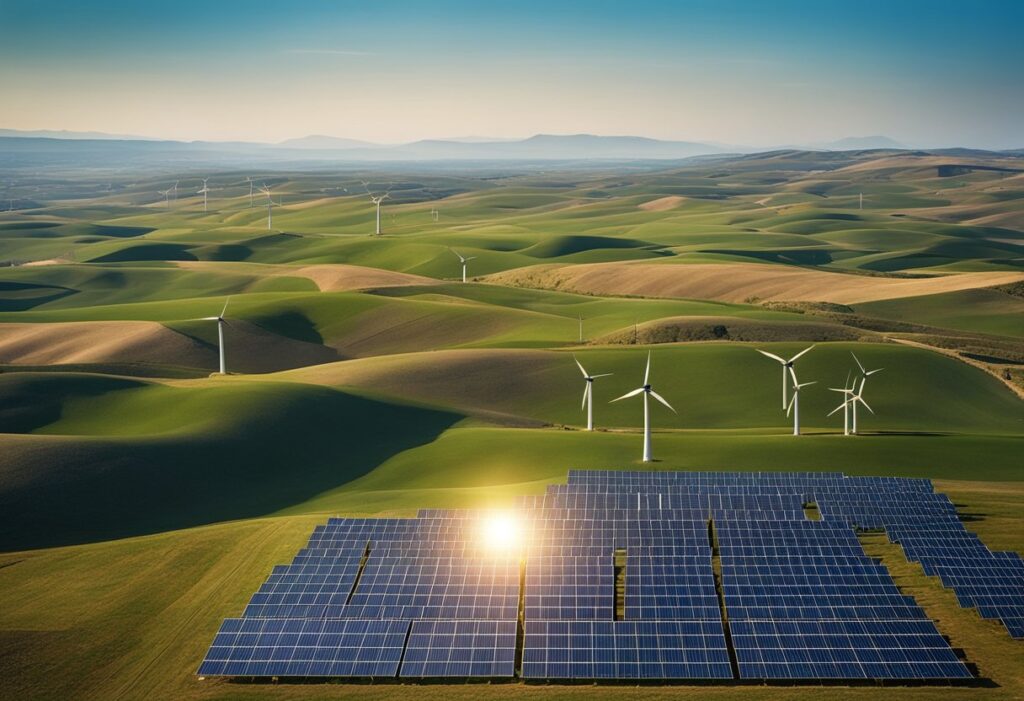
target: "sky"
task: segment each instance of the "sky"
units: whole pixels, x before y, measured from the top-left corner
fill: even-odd
[[[1024,2],[1013,0],[824,0],[590,1],[500,2],[279,1],[69,2],[0,0],[0,128],[88,130],[186,140],[278,141],[317,133],[384,143],[466,136],[512,138],[541,133],[622,134],[747,146],[810,144],[851,136],[885,135],[911,146],[1024,147]]]

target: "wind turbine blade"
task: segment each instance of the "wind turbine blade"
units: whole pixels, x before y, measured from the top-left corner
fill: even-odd
[[[807,386],[809,386],[818,383],[815,381],[809,381],[811,382],[807,382],[796,385],[797,389]]]
[[[226,311],[230,302],[230,296],[229,296],[226,301],[220,316],[223,317],[226,313]]]
[[[587,400],[591,387],[591,383],[586,382],[581,405],[581,410],[585,409]]]
[[[603,373],[605,374],[600,374],[592,376],[591,375],[591,379],[594,379],[613,375],[613,373]]]
[[[812,344],[811,346],[805,349],[794,356],[789,360],[790,364],[794,362],[800,357],[808,352],[814,348],[816,344]]]
[[[849,389],[845,388],[827,388],[831,391],[846,393],[850,391]]]
[[[868,404],[864,401],[860,395],[857,395],[855,398],[856,401],[858,401],[873,414],[875,413]]]
[[[574,355],[573,358],[575,362],[579,368],[584,378],[587,378],[588,376],[585,370],[582,365]]]
[[[792,381],[795,386],[799,387],[799,383],[793,366],[789,364],[788,368]]]
[[[212,317],[205,317],[188,320],[191,321],[212,321],[217,320],[221,317],[214,316],[210,316]]]
[[[675,409],[661,396],[652,390],[650,393],[652,397],[659,401],[668,408],[674,413],[677,413]]]
[[[791,411],[795,401],[797,397],[797,392],[793,392],[786,409],[786,417],[790,416]]]
[[[832,411],[827,414],[828,417],[830,417],[845,407],[846,407],[847,403],[845,400],[844,402]]]
[[[786,361],[781,357],[777,355],[758,349],[755,350],[765,356],[775,360],[784,365],[786,364]]]
[[[874,370],[866,372],[864,376],[869,376],[881,371],[885,369],[883,368],[879,368]]]
[[[473,260],[477,258],[476,256],[472,256],[465,259],[467,261]]]
[[[855,361],[862,374],[866,374],[866,371],[864,367],[855,354],[851,350],[851,355]]]
[[[644,392],[644,388],[641,387],[625,394],[609,402],[610,403],[616,402],[624,399],[632,397]]]
[[[645,386],[649,384],[649,378],[651,362],[651,353],[649,350],[647,361],[644,378],[644,382],[643,383]]]

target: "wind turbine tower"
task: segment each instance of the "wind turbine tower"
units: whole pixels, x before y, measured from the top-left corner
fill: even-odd
[[[272,231],[272,208],[275,204],[279,205],[281,204],[273,201],[270,188],[263,184],[260,189],[267,197],[267,229]]]
[[[795,371],[791,365],[789,369],[793,381],[792,396],[786,410],[786,416],[788,417],[792,410],[793,418],[793,436],[800,436],[799,409],[799,396],[800,390],[804,387],[815,384],[815,382],[798,383]]]
[[[207,317],[196,320],[199,321],[217,321],[218,335],[219,369],[220,374],[224,375],[227,374],[226,359],[226,350],[224,336],[224,330],[227,324],[226,313],[230,300],[230,296],[226,301],[221,313],[217,316]]]
[[[203,182],[202,188],[197,191],[197,194],[203,194],[204,200],[204,212],[208,212],[208,194],[210,190],[207,185],[209,178],[205,178],[201,181]]]
[[[376,220],[375,235],[378,236],[382,235],[381,226],[381,206],[383,201],[390,198],[389,194],[390,188],[381,195],[374,195],[369,189],[368,184],[363,180],[363,185],[370,197],[376,209]]]
[[[587,415],[587,431],[593,431],[593,384],[595,379],[602,377],[611,376],[612,373],[608,373],[595,375],[589,375],[580,362],[573,356],[575,361],[581,372],[585,380],[585,387],[581,409],[586,407]]]
[[[649,406],[649,397],[653,397],[675,413],[677,413],[669,403],[652,389],[650,382],[650,373],[651,357],[649,352],[642,386],[611,401],[618,401],[638,395],[643,393],[644,422],[643,462],[652,462],[651,437],[651,430]]]

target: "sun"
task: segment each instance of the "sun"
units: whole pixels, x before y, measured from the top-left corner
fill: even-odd
[[[505,513],[496,513],[487,516],[482,523],[482,541],[491,549],[512,549],[518,544],[520,537],[520,526],[517,519],[513,515]]]

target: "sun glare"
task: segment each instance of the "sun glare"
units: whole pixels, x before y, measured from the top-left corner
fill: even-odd
[[[499,513],[488,516],[482,523],[482,535],[484,543],[489,547],[495,549],[509,549],[515,547],[519,541],[519,523],[512,514]]]

